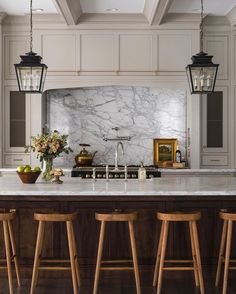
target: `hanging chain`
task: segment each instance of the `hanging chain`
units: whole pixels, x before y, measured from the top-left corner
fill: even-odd
[[[201,0],[201,15],[200,30],[200,51],[203,52],[203,0]]]
[[[33,37],[33,30],[32,15],[32,0],[30,0],[30,51],[32,52]]]

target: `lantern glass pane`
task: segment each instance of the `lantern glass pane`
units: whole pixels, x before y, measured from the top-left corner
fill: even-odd
[[[43,71],[43,67],[41,66],[34,67],[18,66],[17,68],[17,72],[19,84],[21,91],[34,91],[39,92],[39,91],[41,88],[42,77]]]
[[[217,67],[200,67],[190,66],[190,71],[191,71],[190,75],[191,77],[192,83],[191,87],[193,91],[191,92],[212,92],[214,89],[215,80],[216,76]]]

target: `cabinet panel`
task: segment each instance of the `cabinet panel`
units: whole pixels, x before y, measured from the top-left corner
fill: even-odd
[[[48,66],[48,71],[76,71],[76,34],[45,34],[42,38],[42,52],[43,60]]]
[[[224,152],[224,153],[228,151],[228,87],[224,86],[217,86],[214,93],[205,95],[202,95],[202,103],[201,107],[202,111],[202,153],[215,153]]]
[[[81,58],[80,62],[82,71],[114,71],[114,36],[107,34],[102,35],[102,34],[98,35],[92,34],[83,34],[80,41],[81,43],[80,48],[81,46]]]
[[[4,153],[24,153],[24,145],[29,144],[30,138],[30,95],[26,95],[25,93],[21,93],[17,91],[17,88],[13,87],[5,87],[4,104]]]
[[[217,79],[228,79],[228,55],[229,57],[228,51],[229,53],[228,46],[228,37],[226,36],[206,36],[204,39],[204,44],[205,50],[209,55],[213,55],[213,59],[212,59],[214,63],[218,63],[219,65],[217,77]]]
[[[20,62],[20,55],[24,55],[25,53],[29,51],[29,40],[28,36],[5,36],[4,41],[4,75],[5,79],[16,79],[14,64]]]
[[[5,154],[4,157],[4,166],[15,167],[15,166],[24,165],[28,164],[29,165],[31,164],[30,155],[28,154]]]
[[[176,35],[169,34],[171,35],[159,35],[159,48],[158,55],[159,71],[185,71],[185,69],[186,65],[190,63],[191,51],[191,39],[189,35],[182,35],[174,34]]]
[[[226,155],[203,155],[202,158],[202,165],[207,166],[227,166],[228,164],[228,156]]]
[[[152,49],[152,35],[133,35],[127,34],[129,35],[120,35],[120,71],[152,71],[152,59],[153,54]]]

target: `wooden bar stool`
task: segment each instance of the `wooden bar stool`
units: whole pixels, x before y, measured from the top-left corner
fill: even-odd
[[[137,255],[135,238],[134,235],[133,221],[137,219],[137,212],[127,213],[120,213],[116,211],[112,213],[96,213],[95,216],[96,220],[101,221],[101,226],[100,233],[98,250],[96,268],[94,284],[93,294],[97,294],[100,270],[110,270],[108,271],[117,270],[134,270],[137,294],[141,294],[140,284]],[[109,260],[103,261],[102,258],[103,247],[106,222],[128,222],[129,232],[131,245],[132,255],[132,260]],[[102,262],[103,264],[122,263],[126,263],[128,262],[133,262],[133,266],[101,266]]]
[[[76,245],[72,221],[76,219],[77,213],[35,213],[33,218],[39,222],[37,240],[36,245],[34,262],[30,293],[33,294],[37,285],[38,277],[39,270],[71,270],[72,275],[73,289],[74,294],[78,294],[78,288],[80,285],[80,280],[78,260]],[[65,222],[66,224],[69,250],[70,260],[49,260],[41,259],[41,256],[43,243],[45,227],[46,222]],[[40,263],[56,263],[54,262],[62,263],[66,263],[70,262],[70,267],[66,266],[52,266],[40,265]]]
[[[229,269],[235,270],[236,268],[235,266],[230,266],[230,262],[236,262],[236,260],[230,260],[231,243],[232,239],[232,234],[233,224],[236,220],[236,213],[232,213],[225,211],[221,210],[223,211],[220,211],[219,216],[223,221],[223,226],[221,240],[219,255],[218,262],[216,278],[216,283],[215,281],[216,288],[219,284],[222,264],[224,261],[225,265],[224,268],[223,289],[223,294],[227,294],[228,273]]]
[[[157,219],[162,221],[162,224],[157,254],[153,283],[153,287],[157,285],[157,294],[161,293],[162,280],[163,274],[163,270],[193,270],[195,278],[195,283],[198,288],[200,284],[200,293],[204,294],[204,286],[202,272],[200,253],[198,235],[196,221],[201,218],[201,212],[195,212],[183,213],[179,212],[165,213],[157,212]],[[165,260],[166,247],[168,236],[169,222],[189,222],[189,226],[192,252],[193,260]],[[165,263],[192,263],[194,266],[165,266]]]
[[[0,213],[0,219],[3,223],[4,240],[5,244],[6,259],[1,259],[0,261],[2,262],[6,262],[8,266],[0,266],[0,269],[7,269],[8,275],[9,290],[10,294],[14,293],[13,292],[12,272],[11,271],[11,262],[14,261],[17,280],[18,286],[20,286],[21,285],[19,268],[17,255],[16,254],[16,248],[15,243],[12,226],[11,221],[15,218],[16,212],[15,210],[11,210],[8,212]]]

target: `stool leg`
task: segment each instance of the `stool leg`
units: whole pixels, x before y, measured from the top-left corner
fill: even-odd
[[[159,272],[157,286],[157,294],[160,294],[161,292],[162,281],[163,271],[165,257],[166,249],[167,240],[168,234],[169,222],[167,221],[163,221],[164,228],[163,229],[163,237],[161,250],[160,263],[159,268]]]
[[[218,261],[217,271],[216,276],[215,286],[218,287],[220,278],[221,268],[222,265],[225,246],[226,241],[227,227],[227,221],[225,220],[224,219],[223,226],[221,240],[219,256]]]
[[[72,223],[69,221],[66,222],[67,230],[68,242],[70,258],[71,268],[72,275],[73,289],[74,294],[76,294],[78,293],[77,284],[76,270],[74,256],[73,240],[72,233]]]
[[[163,230],[164,226],[162,221],[160,236],[159,239],[157,254],[155,268],[153,282],[153,287],[155,287],[157,283],[158,272],[160,260],[160,256],[162,244],[163,234]]]
[[[21,286],[20,275],[19,269],[18,260],[16,253],[16,249],[14,237],[13,232],[11,221],[7,221],[8,225],[9,234],[10,238],[11,245],[13,258],[15,266],[17,280],[18,286]]]
[[[73,247],[74,257],[75,266],[77,281],[78,287],[80,287],[81,283],[79,268],[78,259],[78,255],[76,246],[76,242],[74,232],[73,225],[71,222],[71,231],[73,243]]]
[[[232,235],[233,222],[230,219],[228,222],[227,239],[226,245],[225,262],[224,277],[223,286],[223,290],[222,294],[226,294],[227,292],[228,273],[229,268],[230,256],[231,245]]]
[[[93,294],[97,294],[98,284],[100,271],[101,261],[103,249],[104,238],[105,228],[105,221],[102,221],[101,224],[100,232],[99,243],[97,257],[96,267],[95,276],[94,285]]]
[[[191,222],[193,232],[194,242],[195,246],[196,256],[197,263],[199,276],[200,292],[202,294],[204,294],[204,285],[202,271],[201,263],[200,250],[198,237],[198,233],[196,223],[196,221],[191,221],[190,224]]]
[[[42,250],[43,238],[44,234],[45,224],[43,221],[39,221],[38,231],[36,245],[34,261],[32,278],[30,294],[32,294],[35,292],[35,288],[37,283],[38,277],[38,269],[40,261],[40,257]]]
[[[196,251],[194,241],[193,232],[191,224],[189,223],[190,236],[191,242],[192,255],[193,259],[194,270],[195,282],[195,283],[197,287],[199,286],[199,282],[198,269],[196,258]]]
[[[13,294],[13,285],[12,280],[11,265],[10,248],[9,232],[8,231],[7,221],[3,221],[4,236],[5,246],[6,255],[7,263],[8,278],[9,286],[9,290],[10,294]]]
[[[131,244],[132,255],[133,259],[134,269],[136,285],[137,294],[139,294],[141,293],[140,284],[139,274],[138,267],[137,253],[136,248],[136,244],[134,234],[133,221],[128,221],[129,229],[130,238]]]

